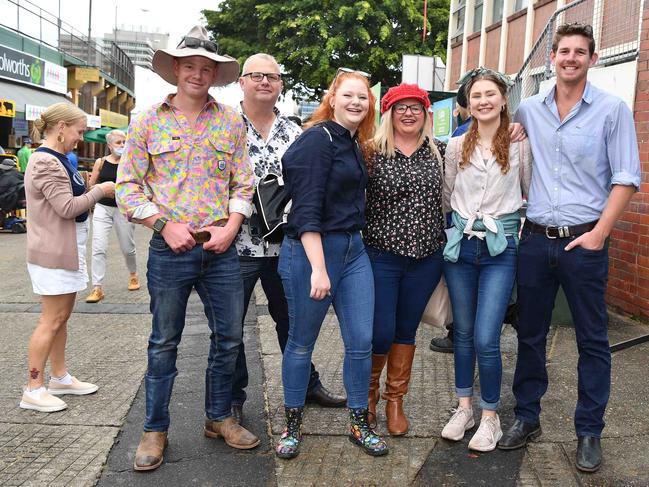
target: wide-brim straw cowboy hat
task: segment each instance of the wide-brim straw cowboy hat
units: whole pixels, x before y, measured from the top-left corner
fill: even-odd
[[[224,86],[234,82],[239,78],[239,64],[237,60],[227,55],[219,55],[217,51],[217,46],[216,42],[210,40],[207,31],[203,26],[197,25],[192,28],[189,32],[181,41],[176,49],[160,49],[155,52],[152,62],[153,70],[166,81],[173,85],[177,85],[177,79],[173,69],[173,59],[194,56],[201,56],[215,61],[218,65],[216,78],[212,86]]]

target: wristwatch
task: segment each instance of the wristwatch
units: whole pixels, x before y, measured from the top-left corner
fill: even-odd
[[[164,217],[159,217],[154,223],[152,227],[155,234],[160,234],[163,229],[168,221],[170,221],[168,219]]]

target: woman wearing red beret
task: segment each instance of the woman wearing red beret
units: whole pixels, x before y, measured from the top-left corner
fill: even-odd
[[[386,401],[387,428],[391,435],[404,435],[408,430],[408,421],[403,410],[403,399],[408,390],[415,347],[415,335],[426,305],[441,276],[443,263],[444,223],[442,210],[443,162],[444,145],[433,139],[431,119],[428,110],[430,103],[427,92],[412,84],[402,84],[388,90],[381,103],[382,121],[374,139],[375,152],[369,163],[370,178],[366,194],[366,210],[367,226],[363,233],[374,276],[375,292],[372,367],[368,402],[371,422],[376,422],[376,408],[379,397],[379,378],[387,361],[387,377],[383,397]]]

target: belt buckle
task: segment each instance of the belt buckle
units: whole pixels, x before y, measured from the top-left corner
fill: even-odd
[[[210,240],[211,236],[210,232],[204,231],[200,232],[196,232],[192,234],[192,236],[197,244],[202,244],[206,243]]]
[[[546,225],[545,230],[545,234],[546,238],[551,239],[555,239],[558,237],[554,236],[550,236],[548,232],[548,230],[552,227],[547,227]]]

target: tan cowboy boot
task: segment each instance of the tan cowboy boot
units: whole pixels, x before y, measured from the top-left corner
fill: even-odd
[[[406,435],[409,427],[408,421],[403,410],[403,398],[407,392],[411,374],[412,364],[416,345],[393,344],[388,355],[387,366],[386,389],[382,396],[386,401],[386,413],[388,430],[391,435],[396,436]]]
[[[139,471],[147,471],[156,469],[162,464],[164,451],[168,443],[167,432],[144,432],[142,436],[136,452],[134,463],[134,470]]]
[[[379,387],[380,385],[380,376],[387,360],[387,354],[382,355],[380,354],[372,354],[372,365],[368,398],[368,422],[371,428],[376,427],[376,408],[380,395]]]
[[[223,437],[226,444],[233,448],[240,449],[251,449],[259,445],[260,441],[259,438],[237,423],[233,417],[229,417],[222,421],[214,421],[207,419],[205,420],[204,435],[210,438],[216,438]]]

